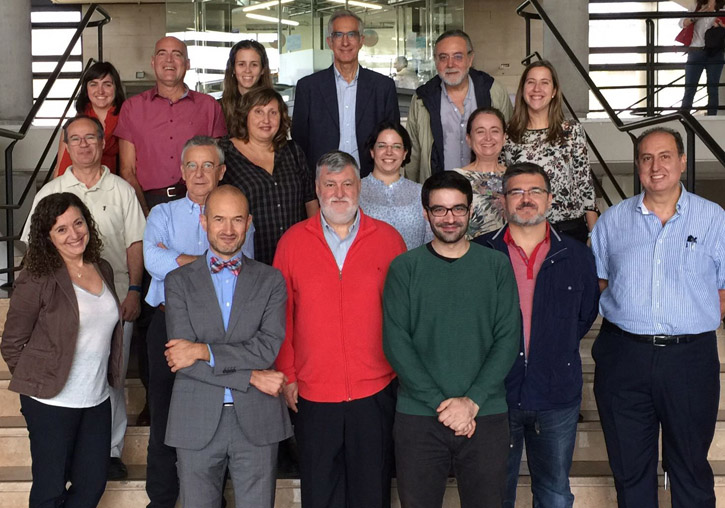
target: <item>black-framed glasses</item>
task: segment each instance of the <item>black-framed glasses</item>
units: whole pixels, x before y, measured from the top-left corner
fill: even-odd
[[[536,198],[544,197],[550,193],[545,189],[537,187],[532,188],[527,190],[518,188],[508,190],[505,194],[509,197],[516,199],[520,199],[527,194],[531,197]]]
[[[84,136],[73,135],[68,138],[68,145],[72,146],[76,146],[81,144],[82,140],[85,140],[87,144],[97,144],[100,139],[98,135],[94,134],[88,134]]]
[[[459,217],[467,215],[469,211],[470,207],[465,205],[456,205],[452,207],[447,207],[436,205],[427,207],[427,209],[433,216],[438,217],[443,217],[447,215],[449,211],[455,216]]]
[[[333,40],[340,40],[344,37],[347,37],[349,39],[360,39],[360,31],[354,31],[342,32],[336,31],[329,34]]]

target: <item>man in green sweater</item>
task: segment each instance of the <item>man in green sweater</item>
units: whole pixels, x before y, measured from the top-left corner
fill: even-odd
[[[434,174],[423,184],[422,199],[425,215],[435,236],[432,242],[398,256],[390,265],[383,294],[383,345],[385,354],[400,380],[394,428],[398,489],[403,508],[441,508],[451,463],[456,474],[461,508],[500,507],[504,498],[509,437],[504,381],[518,351],[521,323],[515,277],[507,258],[499,252],[484,248],[465,239],[471,211],[472,193],[470,183],[461,174],[446,171]]]

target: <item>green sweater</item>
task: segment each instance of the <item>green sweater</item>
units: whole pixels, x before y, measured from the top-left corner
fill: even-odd
[[[397,257],[390,265],[383,294],[383,346],[386,357],[398,375],[400,383],[397,411],[405,414],[435,416],[437,407],[444,399],[467,396],[480,406],[479,416],[507,412],[504,381],[519,349],[521,321],[516,282],[510,263],[503,253],[472,243],[464,256],[451,263],[434,255],[425,245]]]

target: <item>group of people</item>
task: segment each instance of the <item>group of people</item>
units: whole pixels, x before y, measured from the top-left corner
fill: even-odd
[[[513,107],[504,88],[486,73],[474,69],[471,39],[459,29],[443,33],[435,43],[436,76],[416,90],[406,128],[401,127],[394,81],[358,65],[364,26],[354,13],[340,9],[329,18],[327,42],[335,57],[332,67],[299,80],[292,120],[282,99],[272,88],[264,46],[244,40],[231,47],[221,104],[182,83],[189,61],[184,43],[170,36],[157,41],[152,59],[157,86],[125,101],[117,72],[107,63],[85,75],[77,115],[65,124],[55,178],[38,193],[22,238],[29,246],[14,290],[0,349],[13,377],[9,388],[19,393],[30,436],[33,478],[29,506],[97,506],[111,468],[119,468],[126,422],[123,392],[133,323],[142,311],[142,297],[151,313],[146,335],[150,421],[146,484],[151,507],[219,508],[228,473],[234,486],[236,506],[273,507],[278,444],[294,434],[298,448],[303,508],[388,508],[394,473],[403,507],[441,507],[448,474],[455,473],[462,507],[514,507],[524,445],[536,506],[573,506],[569,482],[582,390],[579,343],[600,311],[605,319],[595,345],[595,390],[620,506],[657,507],[657,437],[661,423],[675,507],[714,506],[713,477],[706,459],[718,407],[719,373],[714,330],[719,326],[725,293],[725,213],[716,205],[686,192],[678,180],[686,164],[680,134],[659,127],[638,138],[636,161],[644,192],[608,210],[599,220],[582,126],[563,117],[560,84],[552,64],[537,61],[524,70]],[[109,166],[118,154],[120,176]]]

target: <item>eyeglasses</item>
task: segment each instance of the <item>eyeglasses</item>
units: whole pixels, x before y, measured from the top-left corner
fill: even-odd
[[[441,53],[436,55],[436,59],[442,63],[447,63],[451,58],[455,63],[460,63],[464,61],[464,59],[470,52],[466,54],[461,53],[457,53],[450,55],[445,53]]]
[[[375,144],[375,148],[381,151],[385,151],[389,148],[390,148],[395,151],[402,151],[404,148],[403,144],[399,143],[388,144],[381,142]]]
[[[72,146],[76,146],[80,145],[82,140],[85,140],[87,144],[97,144],[99,140],[99,136],[95,134],[88,134],[82,137],[77,135],[68,137],[68,145]]]
[[[194,172],[201,168],[202,172],[207,173],[212,171],[222,164],[216,165],[211,162],[207,161],[207,162],[202,163],[200,167],[196,162],[189,162],[184,165],[184,169]]]
[[[356,31],[340,32],[338,31],[330,33],[330,37],[334,40],[340,40],[344,37],[347,37],[349,39],[359,39],[360,37],[360,32]]]
[[[528,190],[516,188],[508,190],[505,194],[509,197],[516,199],[520,199],[527,194],[531,197],[535,198],[539,198],[547,195],[550,193],[546,190],[538,187],[534,187]]]
[[[433,216],[438,217],[443,217],[447,215],[449,211],[455,216],[459,217],[467,215],[469,211],[469,206],[461,205],[457,205],[449,208],[442,206],[431,206],[426,208]]]

